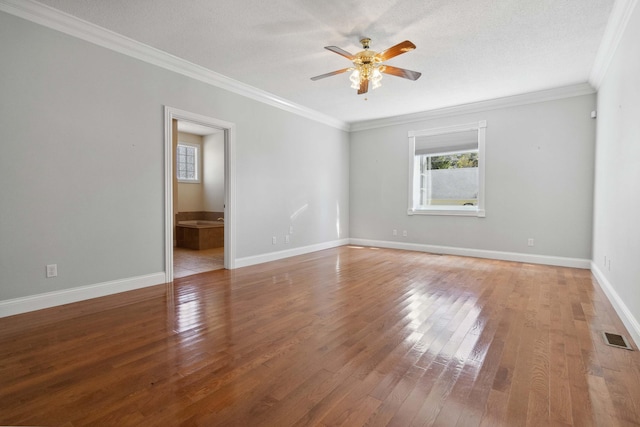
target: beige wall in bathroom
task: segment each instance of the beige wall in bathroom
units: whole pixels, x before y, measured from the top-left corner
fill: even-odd
[[[204,210],[204,184],[202,178],[200,183],[178,183],[178,212],[200,211]],[[178,142],[183,142],[200,145],[201,161],[203,157],[203,140],[202,136],[180,132],[178,134]],[[202,168],[202,160],[200,164]]]

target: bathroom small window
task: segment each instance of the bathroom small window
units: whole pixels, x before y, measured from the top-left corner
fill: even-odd
[[[178,182],[199,183],[200,181],[200,149],[199,145],[179,142],[177,147],[176,160],[176,169]]]

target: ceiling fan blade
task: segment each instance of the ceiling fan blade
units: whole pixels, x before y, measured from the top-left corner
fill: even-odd
[[[328,77],[346,72],[350,70],[350,68],[346,68],[342,69],[327,73],[313,77],[311,77],[311,80],[315,81],[320,79]]]
[[[387,65],[379,68],[382,73],[383,73],[392,75],[416,81],[421,75],[422,73],[414,71]]]
[[[360,83],[360,87],[358,91],[358,95],[363,94],[368,92],[368,88],[369,80],[367,79],[363,79]]]
[[[377,55],[381,60],[381,61],[385,61],[389,59],[399,55],[410,51],[415,49],[417,47],[410,41],[406,40],[393,46],[382,52]]]
[[[345,57],[350,60],[354,60],[354,55],[336,46],[325,46],[325,49],[329,50],[340,55]]]

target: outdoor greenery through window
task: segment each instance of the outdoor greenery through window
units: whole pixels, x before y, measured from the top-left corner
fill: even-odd
[[[193,144],[179,143],[177,148],[176,159],[177,178],[179,182],[200,182],[199,159],[199,146]]]
[[[411,162],[409,205],[409,214],[439,214],[484,216],[483,190],[484,184],[484,122],[479,123],[412,132],[409,133]]]

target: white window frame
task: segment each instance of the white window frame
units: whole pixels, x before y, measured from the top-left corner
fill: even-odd
[[[180,183],[192,183],[196,184],[201,183],[201,176],[202,172],[201,163],[201,145],[197,144],[179,141],[176,148],[175,159],[176,157],[176,171],[177,181]],[[195,148],[196,157],[195,162],[195,171],[196,179],[182,179],[178,177],[178,158],[177,147],[184,146],[191,147]]]
[[[408,215],[444,215],[486,217],[485,204],[485,147],[486,143],[485,139],[486,121],[480,121],[478,122],[470,123],[437,128],[408,132],[409,145],[408,186]],[[478,202],[477,206],[452,206],[450,205],[440,206],[418,207],[414,205],[414,179],[415,157],[415,145],[416,137],[440,135],[458,132],[472,131],[477,130],[478,138]]]

